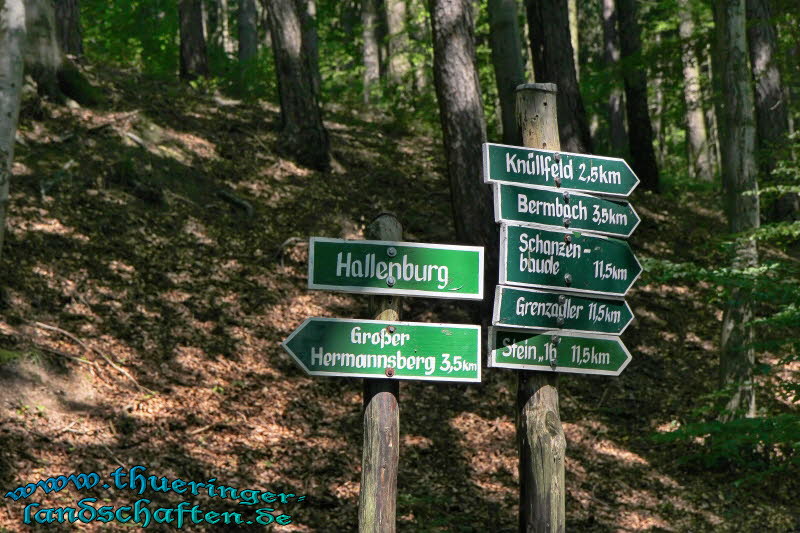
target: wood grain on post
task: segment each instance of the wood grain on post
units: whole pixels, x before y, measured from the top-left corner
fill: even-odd
[[[519,532],[565,532],[565,463],[566,442],[560,420],[558,396],[558,374],[549,372],[519,371],[518,376],[517,409],[517,433],[519,453],[520,501]],[[516,113],[524,147],[560,150],[556,105],[557,85],[550,83],[519,85],[516,90]]]
[[[394,379],[365,379],[363,395],[364,409],[364,429],[361,484],[359,499],[359,533],[394,533],[396,525],[396,501],[399,454],[399,382]],[[402,241],[402,226],[395,216],[390,214],[380,214],[367,229],[367,239]],[[399,297],[393,296],[371,297],[371,316],[376,320],[399,321]]]

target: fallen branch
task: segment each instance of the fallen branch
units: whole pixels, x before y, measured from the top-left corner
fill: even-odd
[[[248,217],[252,217],[254,210],[250,203],[236,196],[232,193],[228,191],[218,191],[217,195],[229,203],[246,211]]]
[[[90,347],[75,335],[61,328],[39,322],[31,322],[32,325],[39,328],[59,333],[69,338],[80,345],[87,351],[94,352],[103,358],[110,366],[129,379],[140,391],[155,395],[155,392],[139,384],[127,371],[116,364],[107,356],[101,351],[95,348]]]

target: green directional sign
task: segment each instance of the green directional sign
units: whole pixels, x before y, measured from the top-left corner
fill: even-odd
[[[403,379],[437,381],[480,382],[480,327],[471,325],[400,322],[323,318],[308,318],[281,344],[307,373],[313,376],[330,376]]]
[[[360,240],[356,241],[316,237],[310,239],[308,288],[313,289],[322,289],[361,293],[386,294],[479,300],[483,298],[483,247],[401,242]]]
[[[642,269],[626,241],[606,237],[562,230],[552,230],[503,224],[500,233],[500,284],[508,284],[539,288],[563,289],[574,292],[613,296],[624,295],[641,273]]]
[[[627,197],[640,181],[623,159],[528,148],[489,143],[483,143],[483,166],[485,183],[502,182],[517,184],[556,187],[586,191],[605,195]]]
[[[631,360],[631,355],[618,337],[587,334],[565,334],[558,331],[540,332],[515,330],[493,327],[489,331],[489,366],[515,369],[618,376]]]
[[[567,294],[497,285],[494,303],[493,324],[498,325],[540,329],[559,329],[563,331],[604,333],[620,335],[633,319],[632,311],[624,300],[593,298]]]
[[[494,184],[495,220],[499,222],[505,221],[565,227],[572,229],[583,230],[614,236],[626,237],[630,236],[641,220],[628,202],[614,201],[566,190],[558,190],[536,187],[526,187],[504,184]]]

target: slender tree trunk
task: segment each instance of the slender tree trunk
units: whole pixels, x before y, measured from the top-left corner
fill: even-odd
[[[527,10],[536,83],[556,83],[558,90],[557,96],[560,138],[562,150],[570,152],[592,153],[590,132],[583,103],[578,84],[569,28],[567,0],[527,0]]]
[[[573,53],[573,62],[575,66],[576,79],[580,81],[579,42],[579,8],[577,0],[568,0],[568,11],[570,34],[571,42]]]
[[[23,0],[0,0],[0,72],[0,132],[0,254],[2,254],[7,209],[9,198],[9,188],[12,172],[14,148],[20,104],[24,64],[24,53],[26,36],[25,7]]]
[[[329,138],[322,121],[322,115],[314,89],[314,76],[311,63],[305,51],[304,38],[308,33],[303,28],[305,7],[300,0],[273,0],[270,5],[269,14],[278,84],[278,88],[281,111],[281,148],[295,156],[300,163],[322,170],[327,169],[329,164]]]
[[[663,73],[663,66],[657,63],[652,70],[652,77],[650,83],[652,87],[653,99],[653,107],[651,115],[655,149],[656,163],[659,167],[663,165],[665,153],[665,130],[663,118],[665,103],[664,105]],[[662,36],[661,32],[656,32],[654,38],[656,48],[660,48],[661,44]]]
[[[205,39],[202,29],[202,8],[200,0],[181,0],[179,5],[180,27],[180,76],[184,79],[194,79],[200,76],[207,76],[209,73]]]
[[[647,104],[647,77],[641,61],[641,40],[635,0],[617,0],[621,54],[624,65],[623,72],[625,83],[625,94],[630,152],[632,167],[640,179],[642,188],[654,191],[659,191],[659,176],[653,144],[653,131]]]
[[[490,188],[482,184],[482,145],[486,140],[486,128],[475,55],[474,25],[471,0],[431,0],[430,4],[434,53],[434,78],[442,128],[456,232],[459,241],[486,246],[485,290],[493,291],[497,280],[498,233],[493,218]]]
[[[238,54],[240,63],[247,63],[251,61],[256,57],[258,50],[258,15],[256,5],[256,0],[239,0],[238,13]]]
[[[220,42],[225,53],[229,57],[233,55],[234,51],[234,47],[230,32],[229,15],[229,9],[228,0],[218,0],[218,29],[220,33]]]
[[[516,86],[525,82],[519,29],[517,15],[517,0],[489,0],[488,6],[490,25],[490,39],[493,65],[500,103],[503,138],[504,143],[512,145],[520,145],[521,139],[515,116]]]
[[[316,16],[317,13],[316,0],[300,0],[301,11],[304,15],[303,26],[303,46],[309,62],[309,66],[312,76],[314,92],[317,99],[320,99],[322,95],[321,88],[321,76],[319,66],[319,51]],[[305,9],[302,8],[305,3]]]
[[[712,159],[715,172],[720,170],[721,153],[718,133],[719,127],[717,118],[719,110],[718,101],[721,88],[718,85],[717,74],[713,67],[715,60],[711,45],[705,46],[705,65],[707,72],[707,78],[710,82],[705,95],[706,121],[708,125],[708,133],[711,147],[710,154]]]
[[[409,0],[411,7],[410,13],[422,12],[425,19],[423,23],[414,22],[412,25],[410,22],[412,38],[415,43],[429,43],[431,39],[429,17],[429,13],[425,6],[423,0]],[[412,56],[411,62],[414,73],[414,88],[416,92],[421,93],[426,90],[430,82],[429,62],[423,57],[418,57],[424,55],[420,53],[420,49],[425,50],[425,48],[417,45],[413,48],[419,53],[417,57]]]
[[[79,0],[55,0],[55,7],[58,42],[63,53],[79,58],[83,55],[82,37],[80,19]]]
[[[627,151],[627,135],[625,129],[625,118],[622,82],[620,74],[620,53],[617,29],[617,17],[615,0],[602,0],[602,8],[604,51],[603,57],[607,68],[614,81],[608,99],[609,130],[611,147],[615,155],[624,156]]]
[[[751,83],[752,75],[747,62],[747,49],[745,11],[745,0],[714,0],[714,16],[716,35],[717,72],[720,79],[721,94],[719,124],[722,153],[722,180],[725,198],[725,208],[730,233],[740,233],[759,227],[759,207],[755,150],[755,129],[754,100]],[[722,386],[732,388],[723,419],[755,415],[755,393],[753,381],[754,352],[753,341],[751,288],[737,287],[732,289],[723,317],[721,342],[720,377]],[[739,269],[758,266],[758,253],[755,238],[739,236],[734,245],[733,267]]]
[[[686,127],[687,145],[690,167],[695,176],[704,181],[712,181],[714,176],[714,170],[710,155],[710,148],[703,108],[699,63],[694,46],[694,22],[689,0],[679,0],[679,34],[681,39],[683,72],[684,76],[684,97],[686,108]]]
[[[746,0],[747,33],[750,61],[755,82],[755,107],[758,154],[757,160],[762,177],[768,179],[775,166],[776,150],[787,143],[789,127],[789,111],[779,69],[775,59],[777,44],[776,31],[771,19],[771,12],[769,0]],[[773,209],[769,214],[770,220],[796,220],[800,214],[800,199],[796,193],[779,196]]]
[[[408,55],[409,41],[407,27],[407,12],[405,0],[385,0],[388,46],[388,81],[393,86],[400,86],[404,81],[410,70],[410,63]]]
[[[376,0],[362,0],[361,5],[362,11],[361,11],[363,46],[363,59],[364,71],[363,75],[364,95],[364,102],[369,105],[373,99],[373,92],[379,81],[380,75],[380,55],[377,34],[377,26],[378,22],[377,15]]]

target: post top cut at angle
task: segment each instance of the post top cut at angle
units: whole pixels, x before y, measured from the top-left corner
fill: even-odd
[[[371,240],[348,240],[318,237],[311,237],[309,249],[309,265],[308,288],[313,289],[322,289],[361,293],[479,300],[483,299],[483,275],[484,253],[483,247]]]
[[[607,196],[626,197],[635,189],[639,182],[638,177],[623,159],[550,150],[529,148],[491,143],[483,143],[483,161],[484,183],[500,182],[521,185],[535,185],[585,191]]]
[[[480,326],[468,325],[326,318],[308,318],[282,343],[283,347],[309,375],[374,378],[388,378],[437,381],[480,382],[480,351],[481,343]]]
[[[526,370],[617,376],[623,371],[632,359],[631,355],[619,337],[590,334],[563,333],[559,331],[538,332],[494,327],[489,328],[489,351],[488,366]]]

